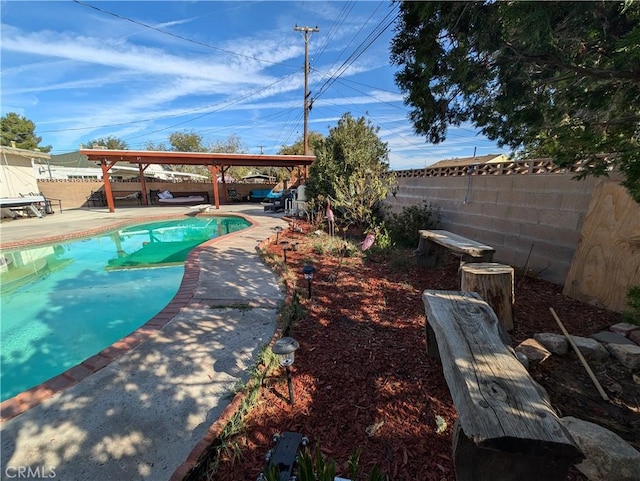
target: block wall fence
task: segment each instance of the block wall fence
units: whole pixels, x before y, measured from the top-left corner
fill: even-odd
[[[39,191],[48,198],[61,200],[63,209],[87,208],[87,198],[92,191],[104,190],[104,183],[100,181],[80,180],[38,180]],[[149,190],[168,190],[172,192],[200,192],[205,191],[209,192],[211,202],[213,202],[213,185],[209,182],[200,183],[186,182],[151,182],[146,182],[147,194]],[[277,184],[233,183],[227,183],[225,187],[220,184],[220,198],[223,203],[226,198],[226,189],[234,189],[244,197],[248,197],[252,189],[272,189]],[[140,182],[123,182],[111,181],[112,191],[128,191],[133,192],[140,191]]]
[[[540,173],[529,175],[404,176],[398,173],[398,190],[395,197],[389,196],[387,203],[395,213],[403,208],[428,202],[441,210],[441,228],[489,244],[496,249],[495,261],[532,270],[542,278],[560,285],[564,284],[580,239],[581,229],[595,189],[602,179],[588,178],[584,180],[574,180],[575,173]]]

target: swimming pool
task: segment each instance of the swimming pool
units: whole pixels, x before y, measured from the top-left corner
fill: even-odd
[[[184,274],[184,260],[194,247],[210,239],[246,228],[251,224],[241,217],[190,217],[173,220],[137,224],[76,241],[1,252],[0,258],[1,312],[0,333],[0,400],[4,400],[43,382],[90,357],[138,328],[162,310],[176,294]]]

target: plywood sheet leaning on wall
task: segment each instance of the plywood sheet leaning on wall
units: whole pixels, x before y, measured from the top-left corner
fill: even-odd
[[[596,187],[591,200],[588,212],[582,227],[580,240],[565,282],[563,293],[568,296],[618,312],[625,310],[626,296],[628,289],[631,285],[640,285],[640,205],[631,198],[625,189],[616,182],[605,181]]]

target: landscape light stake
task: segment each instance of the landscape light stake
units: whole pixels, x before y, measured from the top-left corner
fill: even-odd
[[[272,229],[276,232],[276,238],[274,243],[277,244],[278,242],[279,235],[283,230],[283,228],[279,226],[277,226]]]
[[[280,244],[282,246],[283,254],[283,259],[285,265],[287,262],[287,257],[286,253],[288,249],[289,243],[288,241],[281,241]]]
[[[289,394],[290,404],[294,405],[294,395],[290,367],[294,362],[295,352],[299,347],[299,343],[294,339],[290,337],[284,337],[275,342],[275,343],[271,350],[278,356],[280,365],[284,367],[286,371]]]
[[[316,269],[313,265],[309,264],[305,264],[302,269],[304,276],[308,283],[308,298],[311,299],[312,287],[312,280]]]

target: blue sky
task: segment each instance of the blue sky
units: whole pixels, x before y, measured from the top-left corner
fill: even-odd
[[[350,2],[330,1],[281,2],[273,1],[197,2],[133,1],[100,2],[2,1],[2,44],[1,113],[15,112],[33,121],[44,145],[53,145],[52,154],[76,151],[81,143],[111,135],[125,140],[131,149],[144,149],[147,142],[165,143],[172,132],[195,132],[202,136],[205,144],[226,140],[230,135],[238,136],[247,152],[271,154],[303,137],[304,35],[293,26],[320,28],[309,39],[310,78],[309,85],[313,106],[309,116],[309,129],[326,135],[344,113],[368,117],[390,149],[390,165],[393,170],[424,167],[437,161],[451,158],[504,152],[469,125],[450,129],[447,141],[436,146],[415,135],[401,93],[393,81],[396,68],[390,62],[389,48],[394,31],[397,6],[389,2],[366,1]]]

